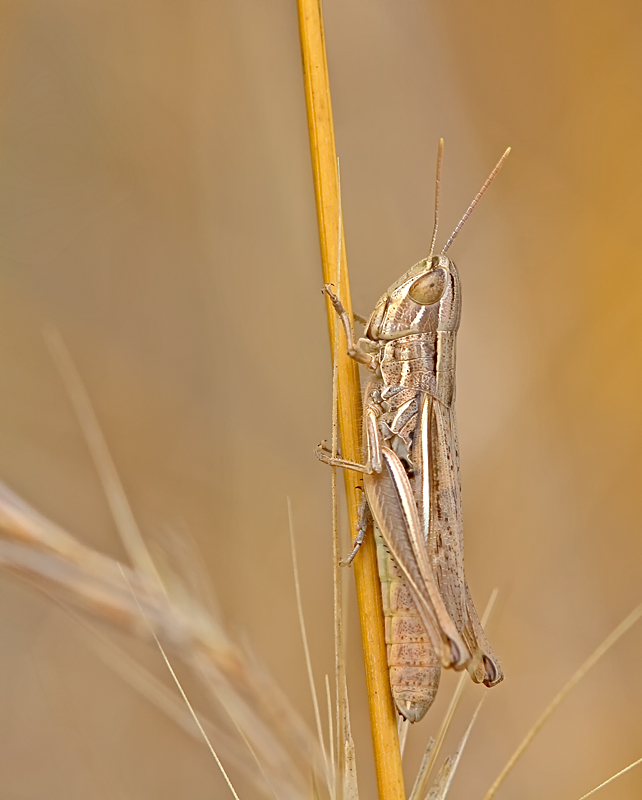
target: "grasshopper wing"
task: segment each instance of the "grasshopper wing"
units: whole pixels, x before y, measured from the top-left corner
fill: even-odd
[[[428,557],[423,538],[418,510],[409,478],[399,457],[389,447],[381,446],[381,471],[364,475],[364,485],[366,496],[376,524],[391,555],[404,577],[435,651],[444,667],[465,668],[470,660],[470,654],[441,597]]]
[[[417,468],[413,482],[421,517],[422,528],[428,556],[443,601],[471,655],[471,659],[467,667],[474,681],[491,686],[502,680],[503,674],[484,633],[467,586],[464,568],[462,514],[457,433],[454,405],[449,407],[429,396],[424,394],[413,455]]]

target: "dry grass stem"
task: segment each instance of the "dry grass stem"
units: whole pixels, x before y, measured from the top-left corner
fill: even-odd
[[[336,238],[339,225],[339,194],[335,144],[321,9],[318,0],[299,0],[298,5],[304,76],[324,281],[336,285],[345,309],[351,318],[352,312],[343,236],[340,245]],[[383,626],[383,617],[374,538],[369,534],[354,565],[361,625],[375,761],[380,800],[401,800],[404,796],[403,779],[396,724],[396,718],[389,687]],[[338,409],[343,459],[360,462],[361,454],[360,432],[361,396],[357,366],[340,346],[337,355]],[[356,531],[360,497],[358,489],[359,476],[349,470],[343,470],[351,530]],[[327,305],[331,347],[335,341],[335,329],[338,324],[334,310],[328,300]],[[341,285],[337,287],[336,265],[339,257],[341,265]]]

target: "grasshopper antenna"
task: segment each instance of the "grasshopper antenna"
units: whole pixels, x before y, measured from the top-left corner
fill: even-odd
[[[435,193],[434,223],[429,254],[427,260],[431,261],[434,251],[438,227],[439,211],[439,199],[440,187],[441,171],[444,143],[443,138],[440,138],[438,148],[436,172]]]
[[[477,194],[465,213],[453,232],[441,252],[442,255],[446,253],[475,207],[496,176],[512,149],[509,147],[504,153],[484,184]]]

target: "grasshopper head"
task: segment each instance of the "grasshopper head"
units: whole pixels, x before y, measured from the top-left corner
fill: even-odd
[[[414,266],[389,288],[378,302],[366,328],[366,336],[372,340],[382,341],[413,333],[426,333],[440,331],[457,331],[460,320],[461,292],[459,278],[455,265],[447,256],[438,255],[429,260],[425,259]]]

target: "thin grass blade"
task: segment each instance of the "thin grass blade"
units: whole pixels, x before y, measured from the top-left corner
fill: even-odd
[[[421,792],[425,793],[425,788],[427,784],[428,775],[428,771],[432,762],[431,756],[435,745],[435,740],[431,737],[428,742],[425,750],[422,759],[409,800],[418,800]]]
[[[435,741],[431,750],[430,756],[423,769],[424,765],[423,761],[409,800],[417,800],[424,795],[431,773],[434,768],[442,746],[447,734],[464,691],[468,683],[468,675],[463,671],[459,678],[445,715],[443,719]],[[496,587],[492,592],[488,601],[481,620],[482,627],[486,628],[499,593]]]
[[[305,621],[302,604],[300,580],[298,568],[292,508],[289,496],[287,500],[291,550],[294,580],[300,631],[303,645],[308,679],[313,706],[318,739],[322,753],[327,783],[331,790],[331,796],[335,797],[332,789],[334,782],[323,734],[320,710],[313,672]]]
[[[550,703],[529,731],[486,794],[483,800],[492,800],[498,789],[524,752],[538,733],[554,712],[587,673],[599,660],[642,616],[642,604],[634,609],[606,638],[572,676]]]
[[[139,609],[141,616],[147,625],[152,636],[175,683],[194,721],[228,786],[232,795],[236,800],[240,799],[228,775],[201,722],[185,692],[180,681],[173,668],[153,628],[147,619],[142,607],[139,603],[135,593],[132,588],[132,595]],[[127,581],[127,575],[121,567],[123,578]]]
[[[642,764],[642,757],[609,778],[604,782],[599,785],[581,797],[580,800],[584,800],[612,782],[626,773],[638,765]]]
[[[408,720],[400,716],[398,723],[398,729],[399,743],[401,755],[403,760],[403,758],[410,724]]]
[[[451,785],[462,755],[485,698],[485,695],[478,704],[464,735],[454,755],[448,761],[448,767],[446,777],[437,793],[433,797],[432,790],[428,796],[429,800],[445,800]]]

